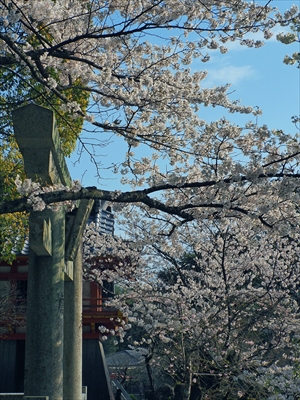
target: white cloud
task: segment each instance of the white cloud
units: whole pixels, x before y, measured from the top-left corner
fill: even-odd
[[[209,70],[207,78],[202,82],[204,87],[210,87],[218,85],[223,85],[228,83],[234,85],[236,85],[242,81],[252,78],[256,75],[256,71],[253,67],[248,65],[244,66],[235,66],[229,65],[227,66],[223,66],[222,68]]]

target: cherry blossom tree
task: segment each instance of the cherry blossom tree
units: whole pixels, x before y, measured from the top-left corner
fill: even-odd
[[[171,231],[177,225],[199,217],[204,218],[231,215],[246,215],[258,218],[268,227],[291,216],[298,203],[298,180],[299,144],[293,135],[272,131],[251,121],[243,127],[233,124],[225,118],[209,123],[199,117],[199,109],[205,107],[219,107],[232,113],[245,113],[254,116],[261,112],[257,109],[243,105],[229,96],[229,85],[209,89],[201,87],[207,71],[191,71],[189,66],[195,58],[207,62],[212,51],[226,52],[226,43],[237,41],[247,47],[260,47],[263,43],[254,36],[261,31],[266,40],[272,35],[271,29],[277,24],[286,25],[298,15],[298,9],[294,6],[283,15],[272,9],[267,1],[260,3],[241,1],[200,1],[194,4],[188,1],[88,1],[44,0],[42,8],[39,0],[1,0],[0,5],[1,70],[16,77],[11,86],[18,88],[18,106],[31,100],[42,102],[54,110],[57,116],[63,120],[66,111],[89,122],[84,128],[99,133],[98,145],[93,144],[93,151],[74,129],[74,135],[81,144],[81,151],[88,151],[98,170],[99,179],[104,175],[102,168],[112,168],[123,175],[122,183],[130,183],[133,188],[128,192],[109,191],[93,188],[83,188],[75,192],[64,188],[43,192],[38,205],[82,198],[98,198],[115,202],[141,204],[144,213],[159,212]],[[106,133],[123,139],[124,158],[102,166],[97,157],[108,142]],[[21,198],[0,203],[0,214],[31,210],[34,204],[27,201],[29,192]],[[89,106],[76,97],[78,91],[89,95]],[[136,146],[149,148],[142,157],[138,157]],[[275,208],[282,217],[270,217],[269,210]],[[4,129],[1,134],[4,141],[11,131]],[[9,90],[4,90],[1,95],[4,100]],[[289,208],[285,207],[286,201],[291,201]]]
[[[154,244],[149,234],[138,219],[131,227],[133,246],[137,236],[144,245],[141,258],[132,272],[130,280],[123,276],[118,282],[126,290],[111,303],[123,310],[130,324],[134,324],[144,330],[144,336],[136,339],[134,333],[128,332],[129,344],[148,348],[150,367],[159,375],[171,376],[174,382],[180,383],[182,399],[197,398],[212,398],[217,399],[236,398],[286,399],[299,397],[300,385],[298,370],[299,360],[299,338],[298,333],[300,321],[299,310],[299,235],[281,235],[269,230],[262,230],[260,225],[246,218],[242,220],[220,221],[208,224],[196,222],[177,229],[169,239],[158,235]],[[124,326],[125,331],[129,326]]]

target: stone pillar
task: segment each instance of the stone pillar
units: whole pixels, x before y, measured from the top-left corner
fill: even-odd
[[[25,396],[48,396],[52,400],[63,400],[63,323],[64,301],[64,255],[65,219],[63,210],[53,212],[49,210],[40,212],[32,212],[30,218],[30,233],[29,240],[35,250],[30,249],[28,277],[28,287],[26,333],[25,362],[25,383],[24,388]],[[51,255],[38,255],[43,252],[37,250],[36,237],[39,233],[39,227],[41,222],[46,220],[50,222],[51,228],[50,236],[47,240],[52,242]]]
[[[82,400],[82,246],[80,246],[73,264],[73,280],[65,281],[65,299],[64,322],[64,357],[63,361],[64,365],[64,387],[63,396],[64,400]]]
[[[93,206],[93,200],[81,200],[78,204],[77,209],[72,212],[67,214],[66,219],[65,242],[65,300],[64,323],[64,400],[82,400],[82,239],[84,230],[91,210]]]

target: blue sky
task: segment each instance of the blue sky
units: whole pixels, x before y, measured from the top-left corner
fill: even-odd
[[[260,49],[250,49],[235,43],[231,43],[228,54],[221,55],[218,50],[211,52],[211,60],[207,63],[193,63],[192,69],[207,70],[208,75],[202,86],[209,87],[230,83],[232,92],[231,99],[240,99],[243,105],[259,106],[263,110],[263,115],[258,117],[258,125],[265,124],[270,128],[281,130],[291,133],[296,133],[296,129],[291,122],[291,116],[300,114],[300,70],[295,66],[286,66],[282,61],[285,55],[300,50],[298,44],[287,46],[277,41],[275,35]],[[95,186],[107,190],[120,190],[121,186],[115,176],[107,170],[101,171],[105,180],[99,181],[96,176],[96,171],[88,156],[83,155],[80,162],[74,163],[79,157],[75,154],[67,161],[72,178],[81,180],[84,186]],[[108,164],[122,154],[121,145],[117,140],[114,144],[112,153],[107,153],[108,148],[102,148],[103,162]],[[200,111],[202,119],[209,120],[220,117],[225,113],[221,110],[202,108]],[[300,9],[300,0],[273,0],[272,5],[284,11],[295,3]],[[248,121],[250,116],[226,115],[231,121],[241,125]],[[282,32],[284,28],[276,27],[276,33]]]

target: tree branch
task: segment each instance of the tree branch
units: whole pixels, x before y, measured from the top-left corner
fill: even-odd
[[[117,203],[142,203],[150,208],[158,210],[171,215],[177,216],[186,221],[192,221],[195,217],[189,211],[199,208],[224,209],[224,205],[220,202],[188,203],[178,206],[172,206],[164,203],[163,201],[150,197],[149,194],[158,193],[167,190],[177,190],[180,188],[196,188],[211,187],[220,183],[227,183],[225,184],[235,183],[235,180],[229,178],[220,181],[188,182],[181,185],[175,185],[167,184],[151,187],[147,189],[124,192],[99,190],[95,187],[86,187],[76,192],[63,190],[44,193],[39,194],[39,198],[46,204],[60,203],[67,201],[76,201],[82,199],[94,199],[105,200]],[[34,209],[26,196],[22,198],[10,201],[0,203],[0,214],[28,211]],[[276,174],[259,174],[256,179],[275,178],[282,178],[286,177],[298,179],[300,174],[289,174],[280,173]],[[229,207],[227,207],[228,211],[234,211],[240,214],[248,215],[256,212],[237,205],[236,202]],[[262,215],[258,214],[257,216],[262,223],[269,227],[273,227],[263,219]],[[240,181],[247,182],[251,180],[245,176],[241,176]]]

